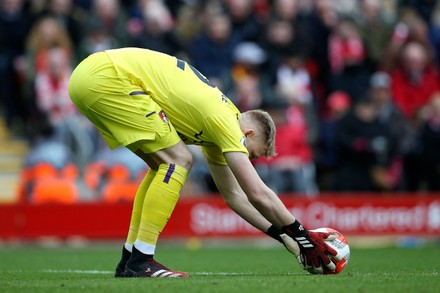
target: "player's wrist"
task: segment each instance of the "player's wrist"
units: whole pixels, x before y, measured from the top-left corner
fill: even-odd
[[[297,237],[304,237],[308,235],[308,232],[306,228],[297,220],[295,220],[295,222],[289,225],[283,226],[282,228],[282,232],[283,232],[295,239]]]
[[[271,225],[265,233],[267,235],[280,242],[281,243],[283,243],[283,241],[280,235],[280,234],[284,233],[281,230],[273,225]]]

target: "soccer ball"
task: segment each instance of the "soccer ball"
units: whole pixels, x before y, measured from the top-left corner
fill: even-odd
[[[313,230],[309,230],[315,232],[321,232],[330,233],[336,236],[336,240],[326,241],[329,246],[335,249],[343,258],[339,261],[333,258],[329,258],[335,263],[336,267],[335,272],[324,271],[323,274],[337,274],[343,271],[347,265],[350,257],[350,250],[348,242],[342,233],[338,231],[331,228],[320,228]],[[308,270],[312,275],[317,273],[314,271]]]

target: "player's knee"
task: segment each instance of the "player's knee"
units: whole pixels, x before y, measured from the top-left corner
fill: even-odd
[[[181,166],[190,171],[193,165],[194,159],[192,154],[187,146],[182,143],[179,144],[167,150],[167,152],[169,155],[168,159],[171,160],[167,163],[173,163]]]
[[[194,159],[192,153],[188,150],[189,151],[180,154],[177,164],[183,167],[189,171],[190,171],[193,165],[194,161]]]

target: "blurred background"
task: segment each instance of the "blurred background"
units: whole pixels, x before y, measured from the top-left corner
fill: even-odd
[[[253,162],[261,177],[283,200],[296,216],[312,228],[330,226],[354,235],[414,235],[437,238],[440,234],[440,5],[436,0],[240,0],[0,0],[0,239],[33,239],[45,236],[69,237],[78,236],[101,239],[125,237],[133,196],[148,167],[139,159],[123,147],[111,152],[95,129],[73,106],[67,92],[69,76],[77,64],[91,53],[107,49],[131,46],[157,50],[188,61],[199,70],[243,111],[258,108],[266,109],[276,121],[278,156],[270,161],[262,159]],[[260,235],[227,209],[219,196],[197,147],[191,146],[196,161],[173,217],[163,235],[188,237],[215,236],[235,237]]]

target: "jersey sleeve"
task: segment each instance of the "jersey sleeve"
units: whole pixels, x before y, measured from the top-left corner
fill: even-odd
[[[234,119],[231,115],[218,115],[206,118],[205,122],[206,128],[211,138],[213,138],[215,146],[208,146],[203,148],[203,151],[208,161],[215,164],[226,165],[226,163],[223,154],[227,152],[241,152],[249,155],[246,145],[245,137],[239,126],[238,120]]]
[[[213,164],[218,165],[222,165],[226,166],[228,164],[227,163],[221,150],[221,149],[216,146],[202,146],[202,153],[203,153],[205,157],[207,162]]]

